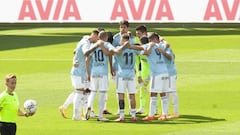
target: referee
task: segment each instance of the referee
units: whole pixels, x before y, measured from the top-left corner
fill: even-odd
[[[15,135],[17,130],[16,121],[17,116],[24,116],[29,117],[27,116],[31,116],[34,114],[24,113],[19,107],[19,102],[17,94],[14,91],[16,87],[17,79],[16,75],[12,74],[8,74],[5,78],[6,90],[3,91],[0,95],[0,134],[3,135]]]

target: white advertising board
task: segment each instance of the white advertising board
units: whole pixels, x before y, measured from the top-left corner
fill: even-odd
[[[240,23],[240,0],[0,0],[0,23],[9,23],[28,22],[32,23],[45,22],[111,22],[119,22],[119,20],[125,19],[131,22],[143,22],[162,23],[166,22],[187,23],[200,23],[209,22],[213,23],[217,22],[222,23]]]

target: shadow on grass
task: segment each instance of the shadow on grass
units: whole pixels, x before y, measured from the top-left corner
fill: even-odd
[[[175,23],[140,23],[146,25],[148,29],[148,31],[152,31],[157,32],[165,36],[170,36],[199,35],[239,35],[240,33],[240,24],[238,23],[230,23],[232,24],[226,23]],[[88,28],[92,29],[96,28],[101,27],[105,28],[105,30],[109,30],[113,33],[115,33],[119,32],[119,24],[117,23],[4,23],[0,24],[0,31],[3,30],[21,30],[37,28]],[[129,27],[132,32],[135,33],[135,27],[141,24],[139,23],[131,23],[130,27]]]
[[[153,31],[158,33],[164,36],[191,36],[206,35],[204,36],[213,35],[240,35],[240,24],[185,24],[171,23],[167,24],[155,23],[147,23],[148,31]],[[18,32],[16,35],[0,35],[0,50],[9,50],[14,49],[34,47],[52,45],[57,45],[63,43],[75,42],[76,44],[82,36],[88,34],[83,32],[65,33],[49,33],[46,31],[45,33],[41,33],[47,36],[25,36]],[[67,28],[82,28],[89,28],[89,33],[91,32],[91,28],[93,29],[98,27],[102,27],[106,29],[106,30],[110,30],[113,34],[119,31],[119,27],[117,23],[73,23],[75,24],[67,23],[46,23],[48,24],[43,23],[29,24],[13,23],[15,24],[0,24],[0,30],[24,30],[36,28]],[[130,29],[134,34],[135,30],[135,27],[140,24],[134,23],[130,25]]]
[[[108,28],[113,28],[115,27],[118,31],[119,25],[119,23],[0,23],[0,30],[6,30],[19,29],[19,30],[35,28],[49,28],[49,27],[53,28],[57,28],[61,27],[65,28],[69,27],[69,28],[73,27],[84,28],[95,28],[99,27]],[[149,28],[180,28],[184,27],[189,28],[237,28],[239,29],[240,24],[238,23],[146,23],[142,22],[144,23],[131,23],[129,27],[134,29],[137,25],[143,24],[147,26]]]
[[[0,40],[1,42],[0,46],[0,50],[7,50],[25,48],[36,47],[43,46],[54,45],[58,45],[64,43],[74,42],[76,45],[79,40],[80,40],[83,35],[79,34],[73,35],[69,35],[71,36],[66,35],[56,36],[31,36],[13,35],[8,35],[0,36]]]
[[[211,29],[203,28],[205,29],[197,28],[190,28],[182,27],[184,28],[179,28],[175,30],[173,30],[159,29],[153,28],[152,31],[154,31],[161,35],[166,36],[199,36],[203,35],[201,36],[219,35],[240,35],[240,29],[234,28],[223,28],[215,29]]]
[[[138,120],[136,122],[132,122],[130,117],[128,114],[125,118],[125,121],[123,122],[115,122],[114,120],[118,118],[117,116],[112,116],[112,115],[107,117],[107,115],[105,116],[109,119],[111,120],[107,122],[110,123],[124,123],[141,124],[197,124],[204,123],[215,122],[226,121],[226,119],[218,118],[209,117],[205,116],[197,115],[181,115],[180,118],[178,118],[168,119],[167,121],[157,120],[157,117],[155,120],[151,121],[144,121],[140,120],[145,116],[137,116]]]

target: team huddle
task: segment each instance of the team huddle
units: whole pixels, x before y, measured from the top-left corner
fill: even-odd
[[[107,32],[102,28],[95,30],[88,36],[84,36],[79,42],[74,51],[73,64],[71,71],[71,76],[72,84],[75,90],[69,95],[63,105],[60,106],[59,109],[63,117],[67,118],[66,110],[71,103],[73,103],[73,120],[86,120],[96,116],[98,121],[108,121],[110,120],[104,117],[105,114],[111,114],[107,109],[107,95],[109,88],[109,79],[108,74],[110,73],[115,82],[118,108],[118,112],[115,114],[120,117],[113,121],[125,122],[125,92],[129,102],[129,106],[131,121],[137,121],[136,114],[144,114],[146,110],[146,103],[149,103],[149,108],[148,115],[140,120],[149,121],[156,119],[161,120],[166,120],[169,118],[179,118],[178,107],[178,98],[176,90],[176,84],[177,72],[174,63],[175,56],[168,42],[164,40],[161,36],[154,32],[147,32],[147,29],[145,25],[140,25],[136,27],[136,38],[129,32],[129,23],[126,19],[119,22],[119,26],[120,32],[114,35],[110,32]],[[98,112],[97,117],[94,113],[93,106],[97,91],[99,95],[98,100]],[[136,101],[135,96],[138,88],[140,91],[140,100],[139,109],[136,111]],[[170,95],[172,98],[173,110],[174,110],[173,114],[169,115],[168,110]],[[161,103],[161,113],[158,114],[157,96],[160,95]],[[150,101],[146,101],[150,95]],[[136,43],[137,37],[140,42]]]

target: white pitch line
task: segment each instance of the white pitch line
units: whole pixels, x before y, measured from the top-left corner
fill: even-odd
[[[240,60],[176,60],[176,62],[190,62],[194,63],[195,62],[196,63],[197,62],[201,63],[199,62],[205,63],[203,62],[207,63],[205,62],[210,63],[224,63],[228,62],[233,63],[239,63],[240,61]]]
[[[56,59],[40,58],[0,58],[0,61],[49,61],[56,62],[60,62],[63,61],[61,62],[73,61],[70,59]],[[174,62],[184,62],[182,63],[186,62],[197,63],[197,62],[202,63],[206,62],[211,63],[224,63],[228,62],[233,63],[239,63],[240,61],[240,60],[177,60]]]
[[[71,61],[71,59],[49,59],[35,58],[31,59],[23,58],[0,58],[0,61],[43,61],[58,62],[64,62]]]
[[[5,33],[0,34],[0,36],[5,36],[16,35],[20,35],[21,34],[22,35],[27,34],[31,34],[37,31],[35,30],[29,30],[25,32],[20,31],[19,33],[19,31],[17,32],[13,31],[15,32],[11,32]]]
[[[57,30],[61,30],[65,28],[48,28],[44,29],[46,28],[40,30],[40,28],[32,28],[31,30],[26,30],[28,31],[23,30],[25,31],[24,33],[22,30],[18,31],[15,31],[15,29],[12,33],[11,31],[12,31],[11,29],[10,32],[5,33],[7,32],[0,34],[0,36],[18,35],[22,35],[26,34],[26,35],[34,33],[36,33],[37,30],[37,37],[40,31],[41,32],[46,32],[46,30],[51,30],[52,31]],[[8,31],[7,29],[6,31]]]

